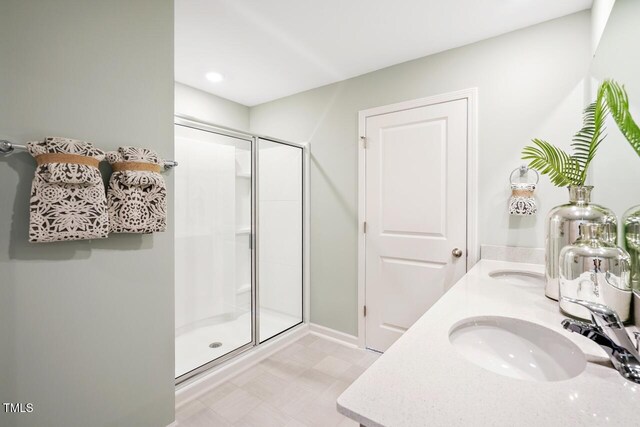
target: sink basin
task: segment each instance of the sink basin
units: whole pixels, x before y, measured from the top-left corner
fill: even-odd
[[[495,279],[522,286],[533,287],[539,287],[541,288],[545,286],[545,278],[543,274],[521,270],[494,270],[489,273],[489,276]]]
[[[560,334],[540,325],[519,319],[496,316],[484,316],[465,319],[453,326],[449,334],[450,342],[467,360],[489,371],[512,378],[535,381],[560,381],[572,378],[580,374],[586,368],[586,360],[584,355],[574,343]]]

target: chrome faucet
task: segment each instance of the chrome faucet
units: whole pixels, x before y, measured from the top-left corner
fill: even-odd
[[[640,333],[634,333],[636,343],[634,344],[615,311],[605,305],[577,299],[562,297],[563,300],[583,306],[590,311],[593,324],[583,322],[571,319],[564,319],[561,323],[564,329],[580,334],[590,339],[602,347],[608,355],[615,369],[626,379],[640,384],[640,356],[639,352],[640,346]]]

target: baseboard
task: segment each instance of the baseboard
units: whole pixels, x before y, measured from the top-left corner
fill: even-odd
[[[199,397],[224,382],[264,360],[283,348],[306,335],[310,332],[308,324],[302,324],[292,329],[281,336],[276,337],[240,355],[217,367],[210,372],[203,375],[178,386],[175,395],[175,404],[177,408]]]
[[[309,327],[310,333],[332,341],[337,342],[350,347],[354,348],[358,348],[358,337],[316,324],[310,322]]]

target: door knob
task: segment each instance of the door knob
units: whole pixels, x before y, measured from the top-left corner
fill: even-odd
[[[457,248],[454,248],[452,251],[452,255],[457,258],[459,258],[461,257],[463,253],[461,249]]]

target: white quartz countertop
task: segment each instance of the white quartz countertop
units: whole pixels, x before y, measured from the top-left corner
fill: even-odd
[[[595,425],[640,426],[640,385],[626,380],[610,365],[606,353],[597,345],[585,337],[564,330],[559,323],[564,317],[559,311],[557,303],[545,297],[543,288],[530,285],[516,285],[490,277],[488,273],[495,270],[522,270],[543,273],[543,265],[482,260],[459,281],[393,345],[338,398],[337,406],[340,413],[368,427],[437,426],[588,426]],[[488,371],[467,360],[449,341],[449,333],[453,325],[466,318],[489,315],[513,317],[533,322],[551,329],[570,339],[583,351],[588,362],[584,371],[574,378],[553,382],[543,382],[514,379]]]

